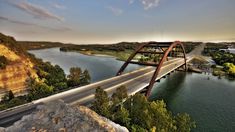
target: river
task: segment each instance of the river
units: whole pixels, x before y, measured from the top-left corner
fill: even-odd
[[[45,61],[48,61],[55,65],[56,64],[60,66],[64,70],[67,75],[69,74],[69,69],[72,67],[79,67],[83,70],[87,69],[88,70],[90,75],[91,75],[91,82],[94,82],[106,79],[115,76],[118,71],[123,64],[123,62],[117,60],[113,57],[106,56],[99,57],[101,56],[91,56],[85,55],[75,52],[60,52],[59,48],[51,48],[49,49],[38,50],[34,50],[28,51],[33,54],[37,56],[35,57],[41,58]],[[126,72],[132,71],[139,68],[140,66],[132,64],[131,65],[127,67]]]
[[[200,74],[194,73],[176,72],[156,83],[151,95],[150,99],[154,100],[159,99],[163,99],[167,103],[167,107],[174,113],[188,113],[196,122],[197,128],[192,131],[197,132],[230,132],[235,131],[235,81],[230,81],[224,78],[220,79],[211,75]],[[50,48],[52,49],[34,50],[28,52],[35,54],[37,58],[41,58],[46,61],[49,61],[53,64],[57,64],[65,70],[68,75],[70,67],[80,67],[89,71],[93,82],[94,82],[115,76],[115,75],[123,63],[111,57],[106,57],[88,56],[73,52],[60,52],[58,48]],[[141,67],[140,66],[134,65],[130,65],[126,71],[131,71]]]

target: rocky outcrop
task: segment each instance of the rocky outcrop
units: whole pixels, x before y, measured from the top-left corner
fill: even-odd
[[[106,132],[104,131],[111,132],[125,132],[129,131],[126,128],[114,123],[109,120],[105,118],[100,116],[93,111],[88,108],[84,106],[71,106],[66,104],[61,101],[54,101],[43,105],[38,106],[37,110],[31,114],[27,116],[24,116],[21,120],[14,123],[14,125],[7,128],[0,128],[0,131],[7,132],[26,132],[30,131],[61,132],[77,132],[75,131],[82,132]]]
[[[27,57],[18,55],[16,53],[6,46],[2,44],[0,44],[0,54],[1,56],[5,56],[9,62],[8,62],[7,66],[3,69],[0,69],[0,97],[10,90],[13,91],[14,94],[21,94],[26,92],[27,88],[27,80],[31,77],[35,78],[37,76],[35,71],[33,69],[33,64]]]

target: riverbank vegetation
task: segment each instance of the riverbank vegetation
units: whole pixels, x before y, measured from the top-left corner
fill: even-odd
[[[229,76],[235,79],[235,65],[232,63],[224,63],[223,67],[224,65],[224,68],[225,72],[226,71]]]
[[[26,98],[26,96],[21,96],[15,97],[12,91],[11,90],[3,96],[0,103],[0,110],[4,110],[12,107],[24,104],[28,102]]]
[[[70,73],[67,78],[62,68],[61,68],[57,65],[52,65],[48,62],[44,62],[40,59],[35,58],[32,54],[31,56],[32,62],[34,62],[38,77],[29,79],[27,83],[28,83],[29,90],[28,88],[28,93],[27,95],[10,98],[7,98],[8,96],[13,97],[8,93],[2,98],[0,106],[0,110],[2,110],[19,105],[38,99],[52,95],[63,91],[68,90],[76,86],[77,87],[89,84],[91,79],[88,71],[86,70],[82,71],[79,67],[74,67],[70,69]]]
[[[213,68],[213,75],[220,76],[228,75],[229,78],[234,79],[235,79],[235,54],[229,53],[222,51],[218,51],[216,52],[212,52],[211,55],[213,60],[215,61],[217,65],[218,65],[220,66],[215,66],[211,67]]]
[[[99,45],[77,45],[65,47],[61,47],[60,50],[60,51],[67,52],[78,52],[87,55],[94,55],[98,54],[112,56],[117,58],[117,60],[120,60],[125,61],[136,48],[137,47],[141,45],[141,43],[134,43],[126,42],[123,42],[115,44]]]
[[[225,43],[206,43],[206,47],[205,45],[203,52],[203,55],[210,56],[212,56],[210,55],[214,53],[212,52],[216,52],[220,50],[221,49],[226,49],[230,47],[235,47],[235,42],[227,43],[223,42]]]
[[[226,76],[230,79],[235,79],[235,71],[234,67],[235,63],[235,54],[223,51],[220,51],[220,49],[226,49],[230,48],[235,47],[235,42],[231,42],[225,43],[226,42],[222,43],[207,43],[203,51],[203,54],[209,56],[211,56],[214,61],[216,64],[211,66],[211,67],[213,70],[213,75],[221,77],[222,76]]]
[[[120,43],[115,44],[99,45],[74,45],[63,47],[60,48],[60,51],[67,52],[78,52],[87,55],[94,55],[98,54],[112,56],[117,58],[117,60],[119,60],[123,61],[127,60],[130,55],[134,52],[134,50],[142,44],[144,43],[132,42],[122,42]],[[199,43],[200,42],[185,42],[183,43],[185,47],[186,53],[188,53],[194,49]]]
[[[33,50],[44,49],[51,48],[60,47],[64,47],[74,45],[72,44],[66,44],[59,42],[54,42],[38,41],[17,41],[19,45],[23,47],[27,50]]]
[[[86,70],[82,71],[80,68],[76,67],[70,68],[70,73],[67,78],[63,70],[57,65],[53,66],[48,62],[41,62],[43,61],[37,59],[37,65],[36,69],[37,69],[38,78],[33,79],[32,77],[28,82],[28,87],[29,87],[27,95],[19,96],[15,97],[13,93],[10,91],[3,96],[1,100],[0,106],[0,110],[3,110],[12,107],[30,102],[34,100],[49,96],[63,91],[71,89],[76,86],[77,87],[89,84],[91,79],[88,71]]]
[[[77,67],[73,67],[71,68],[70,69],[70,75],[69,73],[67,83],[69,87],[79,86],[89,84],[91,79],[90,75],[89,74],[88,70],[85,70],[82,72],[81,68]]]
[[[115,122],[127,127],[130,131],[135,132],[146,132],[150,131],[155,132],[165,131],[178,132],[188,132],[192,130],[192,129],[196,127],[195,123],[188,114],[177,114],[175,117],[168,109],[167,111],[166,105],[163,100],[149,101],[147,99],[144,95],[138,93],[132,96],[128,97],[127,92],[125,86],[120,86],[122,87],[117,88],[116,92],[109,98],[107,93],[100,87],[96,89],[95,100],[93,103],[91,108],[99,114],[108,118]]]
[[[51,95],[57,93],[70,89],[73,87],[77,86],[82,86],[88,84],[89,84],[91,79],[88,71],[86,70],[82,71],[79,67],[74,67],[70,68],[70,73],[66,78],[66,75],[61,67],[57,65],[53,65],[49,62],[44,62],[40,59],[36,58],[35,56],[31,54],[31,60],[35,65],[35,69],[38,76],[38,78],[32,79],[29,82],[29,86],[30,88],[28,98],[29,101],[37,99]]]
[[[219,51],[211,53],[212,59],[217,63],[215,64],[222,65],[225,63],[231,63],[235,64],[235,54],[230,53],[222,51]]]

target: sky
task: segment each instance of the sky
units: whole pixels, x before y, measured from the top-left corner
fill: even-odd
[[[69,43],[80,44],[104,44],[115,43],[125,41],[133,42],[154,41],[173,41],[177,40],[184,41],[235,41],[235,0],[0,0],[0,32],[9,35],[14,36],[17,40],[38,41],[49,41]]]

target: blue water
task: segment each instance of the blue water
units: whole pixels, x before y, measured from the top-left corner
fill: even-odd
[[[32,50],[28,52],[33,53],[36,57],[41,58],[45,61],[48,61],[55,65],[56,64],[63,68],[66,74],[69,74],[69,69],[72,67],[79,67],[83,70],[87,69],[89,72],[91,76],[91,82],[94,82],[106,79],[115,76],[118,71],[123,64],[124,62],[116,60],[114,57],[105,57],[89,56],[74,52],[60,52],[59,48],[49,48],[51,49],[36,50]],[[137,65],[130,64],[125,71],[126,72],[132,71],[139,68],[141,67]]]
[[[196,122],[197,128],[192,131],[199,132],[235,132],[235,81],[230,81],[224,78],[220,79],[216,77],[209,75],[193,73],[176,72],[156,83],[150,98],[153,100],[159,99],[163,99],[167,103],[167,107],[174,113],[182,113],[187,112]],[[68,75],[70,67],[78,66],[84,69],[88,69],[91,75],[93,82],[105,79],[111,77],[115,76],[115,75],[123,63],[124,62],[118,61],[114,58],[106,57],[102,57],[88,56],[73,52],[60,52],[58,48],[54,48],[50,49],[29,51],[34,54],[38,57],[46,61],[49,61],[62,67]],[[129,65],[127,71],[134,70],[141,67],[134,65]]]
[[[197,128],[192,131],[199,132],[235,132],[235,81],[230,81],[224,78],[220,79],[216,77],[209,75],[200,74],[194,73],[190,73],[178,72],[172,74],[165,79],[162,79],[160,83],[156,83],[150,98],[153,100],[159,99],[163,99],[167,104],[170,110],[174,113],[188,113],[196,122]]]

